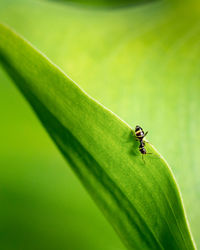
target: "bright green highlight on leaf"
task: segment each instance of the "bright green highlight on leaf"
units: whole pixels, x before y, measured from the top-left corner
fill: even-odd
[[[130,249],[195,249],[186,220],[179,192],[173,177],[166,163],[149,144],[145,147],[154,154],[145,157],[145,165],[138,150],[138,145],[129,126],[100,104],[91,98],[83,91],[67,76],[44,56],[18,35],[2,24],[0,30],[0,56],[2,64],[32,106],[49,133],[56,143],[71,166],[102,211],[118,233],[125,244]]]

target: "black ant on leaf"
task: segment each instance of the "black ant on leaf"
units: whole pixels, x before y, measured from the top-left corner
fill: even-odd
[[[145,162],[143,156],[143,155],[148,154],[153,154],[151,153],[147,153],[146,149],[145,148],[145,141],[143,140],[144,138],[148,133],[148,131],[144,133],[143,129],[139,126],[138,125],[135,127],[135,131],[136,141],[137,139],[140,143],[139,148],[140,153],[142,154],[142,158],[145,164]]]

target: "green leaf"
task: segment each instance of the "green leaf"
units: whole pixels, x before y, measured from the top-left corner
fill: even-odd
[[[133,5],[140,4],[148,3],[154,1],[158,1],[156,0],[121,0],[101,0],[72,0],[43,0],[46,1],[52,1],[60,3],[73,4],[80,4],[84,6],[101,7],[113,7],[111,8],[120,7],[124,7]]]
[[[32,106],[49,133],[60,149],[72,168],[119,235],[127,247],[131,249],[195,249],[187,223],[180,195],[174,178],[167,164],[151,145],[146,145],[147,151],[153,154],[145,157],[145,163],[138,150],[138,143],[135,138],[130,127],[113,113],[91,98],[57,67],[38,51],[18,35],[2,24],[0,30],[0,55],[1,61],[6,70]]]

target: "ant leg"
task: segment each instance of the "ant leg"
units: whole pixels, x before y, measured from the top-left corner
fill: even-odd
[[[156,157],[157,158],[161,159],[162,158],[157,155],[153,153],[147,153],[145,154],[150,154]]]
[[[145,131],[143,138],[148,134],[148,130],[146,133]]]
[[[151,145],[152,145],[149,141],[145,140],[145,143],[147,143]]]

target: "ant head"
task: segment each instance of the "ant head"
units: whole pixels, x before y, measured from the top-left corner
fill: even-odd
[[[138,124],[135,128],[136,129],[140,129],[141,128]]]

